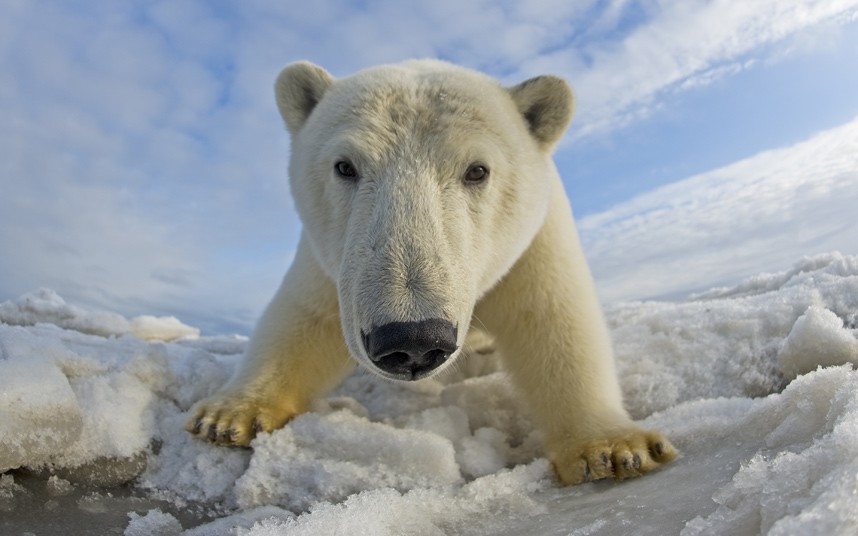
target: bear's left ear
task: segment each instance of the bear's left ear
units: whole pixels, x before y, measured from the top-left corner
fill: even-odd
[[[275,85],[275,94],[278,107],[288,129],[293,136],[299,131],[334,80],[333,76],[321,67],[306,61],[291,64],[284,68],[278,76]]]
[[[571,89],[564,79],[554,76],[546,75],[532,78],[508,89],[511,96],[527,123],[531,133],[543,150],[550,151],[554,145],[563,135],[572,117],[575,105],[574,96]]]

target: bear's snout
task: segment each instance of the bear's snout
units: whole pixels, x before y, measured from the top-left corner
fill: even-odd
[[[364,346],[368,356],[375,366],[397,379],[412,381],[427,377],[435,369],[445,362],[457,349],[457,328],[451,322],[441,319],[428,319],[415,322],[393,322],[372,328],[368,333],[361,332]]]

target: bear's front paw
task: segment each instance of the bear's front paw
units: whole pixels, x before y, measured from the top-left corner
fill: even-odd
[[[258,399],[234,393],[223,393],[197,403],[184,429],[196,437],[221,445],[247,447],[258,432],[269,432],[281,427],[300,412],[286,405],[279,406],[261,403]]]
[[[550,457],[561,483],[571,485],[608,478],[619,480],[641,476],[674,459],[679,453],[668,440],[659,433],[634,429],[604,439],[592,440],[564,447],[558,455]]]

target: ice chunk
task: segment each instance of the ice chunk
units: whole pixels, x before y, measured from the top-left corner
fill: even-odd
[[[26,498],[29,493],[24,487],[17,483],[11,474],[0,474],[0,512],[11,512],[15,510],[17,503],[20,498]]]
[[[406,421],[406,426],[431,432],[446,438],[452,442],[456,450],[456,460],[465,476],[478,477],[494,473],[504,468],[509,462],[509,448],[506,435],[498,430],[490,427],[483,427],[471,434],[467,415],[461,408],[454,406],[431,408],[410,416]]]
[[[134,317],[130,322],[129,332],[138,338],[149,341],[171,341],[181,339],[191,339],[196,338],[200,335],[200,330],[186,325],[174,316],[160,317],[145,315]]]
[[[247,471],[235,485],[239,505],[244,508],[268,504],[277,504],[294,511],[303,511],[318,501],[339,502],[355,492],[391,487],[401,490],[455,484],[462,480],[455,458],[454,447],[448,439],[431,433],[410,429],[399,429],[373,422],[345,411],[327,415],[307,414],[300,416],[283,429],[259,437],[253,442],[254,453]]]
[[[472,477],[480,477],[496,473],[505,467],[510,462],[509,455],[509,448],[505,434],[496,429],[486,427],[476,430],[472,437],[467,437],[462,439],[456,453],[456,459],[465,475]]]
[[[199,336],[199,330],[184,324],[174,317],[139,316],[130,321],[118,313],[101,311],[90,311],[77,306],[68,304],[53,290],[44,288],[24,295],[14,302],[10,301],[0,303],[0,322],[10,325],[29,326],[41,323],[49,323],[63,328],[105,337],[132,334],[144,340],[172,341],[178,339],[195,338]]]
[[[170,514],[163,512],[158,508],[147,511],[149,512],[142,516],[134,512],[129,513],[130,522],[124,532],[124,536],[177,536],[182,532],[182,527],[178,520]]]
[[[76,465],[63,464],[61,458],[52,465],[51,472],[65,480],[75,484],[87,486],[96,486],[102,488],[109,488],[125,484],[133,480],[141,474],[146,467],[146,455],[141,451],[131,455],[123,457],[115,456],[98,456],[86,462]]]
[[[234,449],[218,447],[193,438],[182,429],[187,415],[177,414],[174,409],[162,418],[156,433],[162,442],[159,454],[150,458],[146,472],[140,477],[140,484],[151,489],[167,490],[187,500],[209,503],[225,503],[234,507],[235,500],[233,489],[235,483],[247,469],[251,451],[246,449]]]
[[[849,332],[827,315],[827,323],[812,311],[805,326],[796,321],[812,307],[827,309],[852,326],[858,322],[858,258],[832,254],[803,260],[787,273],[765,278],[767,282],[750,282],[735,291],[711,294],[683,303],[648,302],[619,304],[606,310],[617,355],[617,365],[628,409],[636,419],[689,400],[733,396],[760,397],[782,390],[798,371],[813,370],[820,361],[825,365],[855,361],[842,358],[851,353]],[[807,357],[793,351],[799,341],[819,343]],[[783,354],[784,341],[794,328],[798,328],[790,350]]]
[[[467,415],[460,408],[452,406],[425,409],[419,413],[410,415],[406,420],[406,427],[427,431],[446,438],[453,443],[459,442],[466,437],[470,436],[470,429]]]
[[[205,524],[189,529],[182,533],[182,536],[227,536],[246,535],[255,526],[259,524],[270,524],[295,518],[293,513],[275,506],[262,506],[236,512],[231,515],[219,518]],[[274,535],[281,536],[285,533],[279,532],[275,530]],[[358,531],[351,534],[360,534]]]
[[[69,495],[74,489],[74,484],[67,480],[61,478],[55,475],[48,477],[46,484],[46,490],[49,496],[54,497],[59,497]]]
[[[832,252],[809,257],[804,257],[790,269],[784,272],[766,273],[755,275],[746,279],[735,286],[716,288],[691,296],[693,300],[703,299],[734,298],[745,297],[777,291],[787,286],[801,284],[803,277],[811,273],[824,271],[842,274],[846,271],[854,272],[857,267],[855,258],[847,257],[838,252]]]
[[[858,341],[852,331],[844,328],[843,321],[834,313],[826,308],[813,305],[802,316],[797,319],[778,356],[779,363],[786,376],[791,378],[809,372],[820,366],[840,365],[850,363],[858,365]]]
[[[23,295],[14,302],[10,301],[0,303],[0,322],[11,325],[29,326],[39,323],[48,323],[85,333],[103,336],[122,334],[129,332],[129,325],[128,320],[116,313],[110,312],[92,312],[67,303],[54,290],[43,288],[34,292]]]
[[[72,481],[109,487],[133,479],[145,466],[145,457],[140,455],[150,444],[154,427],[151,409],[159,392],[166,391],[174,380],[160,347],[147,345],[134,338],[107,339],[42,325],[27,328],[0,324],[0,470],[23,466],[35,468],[48,464],[59,474]]]
[[[0,472],[25,465],[38,465],[50,461],[53,454],[61,451],[78,439],[83,428],[83,415],[71,386],[53,359],[68,352],[54,340],[35,337],[23,328],[0,325]]]
[[[501,372],[465,380],[447,387],[440,397],[444,404],[461,408],[467,416],[470,424],[474,429],[488,427],[506,431],[513,443],[520,443],[533,429],[526,410],[505,373]]]
[[[468,533],[495,534],[507,519],[497,519],[496,513],[503,512],[505,516],[525,516],[540,512],[544,510],[527,496],[548,486],[548,463],[543,459],[534,463],[481,478],[458,489],[443,486],[426,489],[415,489],[405,493],[387,488],[364,491],[354,494],[340,504],[322,503],[315,505],[310,512],[295,518],[276,515],[258,522],[249,530],[239,530],[238,534],[246,536],[263,536],[285,534],[298,536],[366,534],[376,536],[414,536]]]
[[[854,500],[858,470],[858,375],[848,366],[817,371],[801,377],[790,385],[783,393],[759,402],[751,413],[739,424],[742,435],[749,439],[762,433],[769,448],[764,448],[740,467],[730,482],[712,497],[720,506],[709,516],[700,516],[690,521],[682,532],[683,536],[718,534],[854,534],[858,528],[858,512]]]

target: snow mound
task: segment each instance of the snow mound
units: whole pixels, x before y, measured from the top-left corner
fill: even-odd
[[[845,328],[843,320],[833,312],[823,307],[811,305],[803,315],[797,319],[782,347],[778,357],[781,369],[790,377],[809,372],[820,366],[827,366],[848,363],[858,365],[858,330]]]
[[[0,533],[42,532],[52,515],[62,521],[88,515],[129,512],[117,529],[128,534],[200,535],[401,534],[686,534],[850,534],[858,532],[858,370],[858,258],[832,254],[802,260],[790,271],[751,278],[732,289],[715,290],[683,303],[624,303],[606,310],[618,357],[618,371],[629,411],[645,426],[662,429],[683,453],[680,458],[650,476],[621,483],[603,482],[568,488],[558,487],[541,449],[541,441],[505,374],[475,367],[477,376],[403,384],[384,381],[359,370],[309,412],[282,429],[258,436],[251,449],[219,448],[192,438],[182,429],[192,403],[216,391],[233,374],[247,342],[243,338],[207,337],[166,343],[141,340],[117,314],[85,312],[44,290],[0,308],[0,477]],[[132,497],[124,499],[104,489],[133,481]]]
[[[776,291],[793,286],[801,286],[811,282],[817,285],[833,282],[842,277],[854,276],[856,272],[856,265],[858,257],[845,256],[838,252],[803,258],[789,270],[783,272],[765,273],[753,276],[732,287],[722,287],[709,290],[692,296],[691,300],[702,300],[724,298],[736,298],[761,294]]]
[[[147,512],[145,515],[141,516],[135,512],[129,513],[130,521],[124,532],[124,536],[175,536],[182,532],[182,527],[179,521],[175,517],[156,508]]]
[[[735,534],[795,535],[800,534],[854,534],[858,528],[858,507],[854,499],[858,474],[858,376],[851,366],[825,369],[798,378],[781,394],[775,394],[754,404],[747,415],[734,425],[735,437],[763,443],[750,459],[743,461],[731,480],[712,496],[718,508],[710,515],[697,517],[689,522],[681,534],[685,536]]]
[[[200,335],[199,329],[187,326],[174,317],[157,317],[145,315],[136,317],[130,320],[116,313],[100,311],[89,311],[67,303],[53,290],[43,288],[35,292],[23,295],[16,302],[8,301],[0,303],[0,322],[10,325],[29,326],[46,323],[88,334],[97,335],[105,337],[129,334],[147,341],[171,341],[179,339],[196,338]]]
[[[799,374],[812,371],[819,365],[858,364],[855,335],[858,324],[858,257],[848,257],[836,253],[803,259],[789,272],[752,278],[733,289],[679,303],[653,302],[635,302],[616,305],[606,311],[618,358],[618,367],[628,409],[637,418],[701,397],[759,397],[781,390]]]

